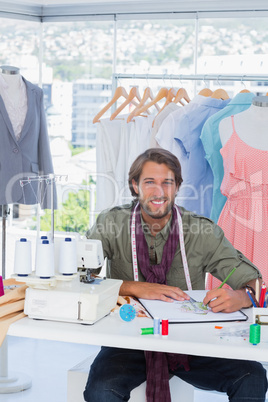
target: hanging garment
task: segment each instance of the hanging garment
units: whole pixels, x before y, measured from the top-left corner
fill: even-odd
[[[193,110],[197,108],[199,104],[203,102],[204,97],[200,95],[196,95],[191,102],[182,107],[178,107],[175,111],[171,112],[164,120],[158,130],[157,134],[155,135],[155,139],[159,146],[171,152],[179,158],[181,154],[181,149],[174,137],[175,135],[176,127],[177,123],[187,110],[189,111],[193,109]]]
[[[27,112],[27,99],[26,86],[23,80],[21,75],[15,76],[18,77],[17,83],[18,85],[16,96],[15,95],[15,99],[11,99],[11,97],[9,94],[9,86],[1,74],[0,75],[0,94],[3,100],[15,134],[17,140],[19,140],[21,133],[25,120]]]
[[[110,208],[116,205],[122,205],[131,201],[132,197],[128,185],[128,173],[131,165],[137,156],[149,148],[153,117],[151,115],[146,117],[138,116],[133,119],[130,123],[126,123],[128,115],[120,115],[120,117],[111,121],[109,118],[101,119],[97,126],[96,149],[97,180],[96,191],[96,210],[100,212],[105,209]]]
[[[175,111],[181,107],[182,107],[173,102],[170,102],[163,110],[159,112],[159,114],[155,117],[154,121],[154,125],[153,125],[151,134],[150,147],[153,148],[160,148],[160,146],[156,140],[156,136],[163,122],[169,114]]]
[[[46,122],[45,112],[43,102],[43,93],[42,89],[23,78],[26,87],[28,108],[25,120],[18,141],[17,139],[2,97],[0,97],[0,123],[1,133],[0,162],[0,205],[16,203],[23,204],[33,204],[40,203],[42,208],[50,208],[51,193],[51,186],[44,182],[40,184],[38,181],[29,182],[29,184],[22,187],[20,181],[31,177],[53,173],[53,168]],[[56,206],[54,201],[54,207]]]
[[[252,93],[238,93],[224,108],[209,118],[205,123],[202,130],[200,139],[201,139],[205,152],[205,156],[213,172],[213,186],[212,205],[210,217],[217,224],[219,216],[226,201],[226,197],[221,193],[220,188],[224,174],[222,157],[220,151],[222,147],[219,132],[219,127],[220,121],[227,117],[241,112],[249,108],[255,95]]]
[[[183,183],[179,191],[177,199],[180,205],[198,214],[210,217],[212,202],[213,176],[212,171],[205,157],[205,152],[200,137],[203,126],[207,119],[224,107],[229,103],[230,99],[224,100],[206,97],[201,97],[200,102],[190,109],[184,107],[185,112],[176,123],[174,137],[181,149],[181,154],[179,158],[182,168]]]
[[[145,117],[140,116],[136,116],[130,123],[128,123],[131,128],[129,135],[129,154],[126,167],[127,175],[132,164],[137,157],[146,150],[150,147],[150,143],[152,128],[152,123],[154,118],[153,114]]]
[[[101,211],[123,203],[120,197],[121,192],[125,185],[126,175],[126,160],[128,153],[122,151],[128,148],[128,130],[129,128],[126,121],[127,115],[121,115],[120,119],[110,120],[109,118],[101,119],[97,126],[96,147],[96,166],[97,170],[96,189],[96,210],[100,212]]]
[[[233,133],[221,150],[224,166],[224,176],[221,188],[222,193],[228,198],[219,218],[218,224],[224,231],[225,235],[235,248],[239,250],[253,263],[258,267],[262,274],[264,281],[268,284],[268,261],[267,257],[268,243],[268,171],[267,167],[268,151],[256,149],[241,140],[235,129],[233,117],[232,115]],[[207,285],[208,290],[218,285],[217,279],[213,277]]]

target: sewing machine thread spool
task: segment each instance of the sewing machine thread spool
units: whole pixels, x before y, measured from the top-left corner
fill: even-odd
[[[32,256],[31,247],[31,243],[29,240],[28,242],[26,238],[20,238],[22,239],[16,241],[15,246],[14,270],[14,273],[18,275],[19,276],[27,276],[32,273]]]
[[[259,324],[251,324],[250,327],[249,342],[253,344],[254,345],[258,345],[256,344],[260,343],[261,327]]]
[[[169,323],[168,319],[162,319],[162,337],[167,337],[169,332]]]
[[[61,241],[60,245],[59,258],[59,265],[58,269],[59,273],[63,274],[64,275],[71,275],[77,272],[77,252],[76,241],[70,237],[66,237],[65,239]]]
[[[154,319],[154,334],[155,336],[159,336],[160,334],[160,318],[156,317]]]
[[[49,240],[43,240],[37,244],[36,265],[36,276],[45,279],[49,278],[55,275],[54,260],[54,244],[49,242]]]

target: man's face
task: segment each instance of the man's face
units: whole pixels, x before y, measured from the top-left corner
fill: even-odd
[[[152,218],[157,219],[163,218],[169,214],[174,204],[175,198],[178,188],[178,186],[176,186],[174,173],[164,164],[158,164],[149,160],[144,165],[140,178],[139,183],[136,183],[133,179],[132,183],[135,191],[138,195],[139,202],[144,212]]]

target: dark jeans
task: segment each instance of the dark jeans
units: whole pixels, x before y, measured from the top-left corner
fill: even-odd
[[[266,371],[260,363],[251,361],[228,359],[192,356],[190,362],[191,369],[187,372],[182,367],[171,373],[196,387],[207,390],[214,390],[227,393],[231,402],[264,402],[267,389],[267,384]],[[84,393],[84,399],[88,402],[112,402],[125,401],[129,400],[131,391],[146,380],[146,365],[143,351],[105,347],[102,348],[92,365]],[[183,396],[177,398],[183,402]]]

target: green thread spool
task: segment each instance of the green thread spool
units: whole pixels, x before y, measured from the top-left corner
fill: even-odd
[[[143,335],[154,334],[154,328],[152,327],[148,327],[150,328],[141,328],[140,330],[140,334]]]
[[[258,324],[252,324],[251,323],[250,328],[249,342],[253,344],[254,345],[258,345],[256,344],[260,343],[260,336],[261,326]]]

